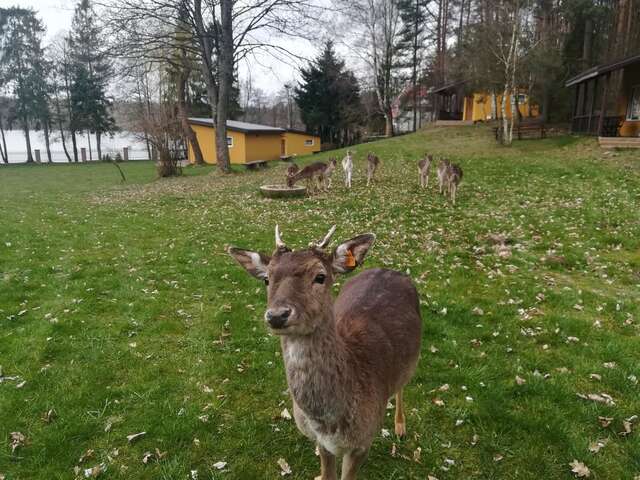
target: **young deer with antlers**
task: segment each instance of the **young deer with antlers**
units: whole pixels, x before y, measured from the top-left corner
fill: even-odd
[[[373,182],[375,173],[380,163],[379,157],[370,152],[367,156],[367,187]]]
[[[331,292],[335,275],[351,272],[362,263],[375,238],[373,234],[359,235],[339,245],[330,253],[325,250],[335,229],[335,225],[322,241],[302,250],[292,251],[282,241],[276,225],[276,249],[271,256],[232,247],[228,252],[251,274],[267,284],[267,306],[265,321],[272,332],[280,337],[286,375],[293,402],[293,413],[299,430],[317,444],[320,453],[321,475],[315,480],[336,480],[336,456],[342,456],[342,480],[354,480],[383,422],[388,398],[396,394],[395,431],[400,437],[406,433],[402,391],[415,372],[420,352],[422,322],[417,291],[409,278],[400,272],[382,269],[368,269],[347,281],[335,302]]]
[[[430,167],[433,160],[432,155],[425,154],[425,157],[418,162],[418,170],[420,179],[421,187],[425,189],[428,185]]]

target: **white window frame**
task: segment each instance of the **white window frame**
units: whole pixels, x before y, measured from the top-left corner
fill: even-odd
[[[234,145],[233,137],[232,136],[228,136],[226,137],[227,141],[227,144],[228,148],[232,148]]]
[[[316,139],[305,139],[304,144],[304,146],[308,147],[310,146],[314,146],[315,140]]]
[[[527,94],[519,93],[518,96],[518,102],[519,104],[523,104],[528,102],[528,98]]]
[[[631,87],[631,93],[628,105],[627,107],[626,118],[627,121],[640,121],[640,85],[635,85]],[[637,110],[635,114],[636,116],[632,115],[632,109],[635,97]]]

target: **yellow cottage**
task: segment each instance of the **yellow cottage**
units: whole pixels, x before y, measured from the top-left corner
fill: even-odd
[[[477,122],[488,121],[492,120],[492,95],[488,93],[473,93],[464,98],[463,120]],[[539,117],[539,108],[537,104],[530,102],[529,96],[524,93],[518,93],[518,108],[522,118]],[[502,94],[498,94],[495,99],[496,105],[495,115],[497,119],[502,118]],[[512,108],[510,99],[508,97],[506,107],[506,114],[507,118],[511,118],[511,114]]]
[[[289,130],[268,126],[238,121],[231,120],[227,122],[227,143],[229,148],[230,160],[232,164],[246,164],[251,162],[277,160],[284,156],[303,155],[314,153],[320,151],[321,147],[320,137],[297,130]],[[205,162],[211,164],[216,164],[215,137],[215,127],[211,118],[189,118],[189,122],[197,137]],[[192,149],[189,144],[188,153],[188,158],[191,163],[195,161]]]

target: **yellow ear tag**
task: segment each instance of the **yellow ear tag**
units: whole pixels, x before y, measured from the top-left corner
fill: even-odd
[[[355,267],[357,264],[356,260],[351,250],[347,250],[346,253],[346,260],[345,265],[348,267]]]

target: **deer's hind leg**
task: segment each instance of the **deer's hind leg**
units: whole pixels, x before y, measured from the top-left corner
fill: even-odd
[[[395,432],[398,437],[403,437],[406,433],[406,421],[404,412],[403,397],[403,391],[401,388],[396,394],[395,398],[396,402],[395,417]]]
[[[361,448],[363,449],[357,449],[350,451],[343,456],[342,467],[341,480],[355,480],[359,469],[362,464],[365,460],[368,453],[368,449]]]
[[[318,445],[321,467],[321,475],[315,478],[315,480],[337,480],[336,457],[331,453],[322,447],[323,446]]]

